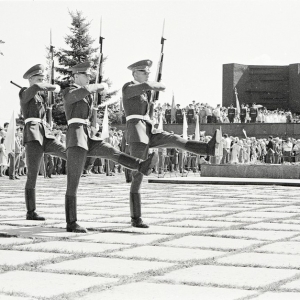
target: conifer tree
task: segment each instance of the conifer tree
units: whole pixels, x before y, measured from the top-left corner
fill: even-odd
[[[83,15],[81,11],[72,12],[68,11],[71,17],[71,25],[70,29],[71,33],[66,35],[65,42],[69,49],[60,48],[54,52],[59,64],[55,69],[60,75],[55,80],[63,89],[71,83],[73,79],[71,72],[69,70],[72,66],[85,61],[93,61],[94,63],[93,69],[96,69],[98,61],[98,57],[97,53],[100,48],[92,46],[95,40],[90,36],[89,31],[90,22]],[[55,100],[56,104],[53,108],[53,120],[59,125],[65,125],[67,124],[64,112],[62,97],[59,93]],[[107,94],[104,100],[107,100],[118,92],[114,91]],[[103,117],[104,108],[98,111],[98,119],[104,118]],[[103,80],[110,86],[111,84],[110,80],[107,78]]]

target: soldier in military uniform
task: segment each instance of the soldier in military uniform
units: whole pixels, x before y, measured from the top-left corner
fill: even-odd
[[[192,123],[193,119],[194,121],[195,112],[194,108],[192,104],[189,104],[189,106],[187,114],[187,122],[188,124]]]
[[[29,88],[25,87],[21,88],[19,94],[21,110],[25,121],[25,126],[23,132],[23,141],[25,145],[27,172],[27,179],[25,187],[25,201],[27,210],[26,219],[29,220],[45,220],[44,217],[40,216],[35,212],[36,208],[36,190],[35,192],[36,182],[41,162],[44,153],[50,154],[56,156],[66,159],[65,147],[55,139],[55,137],[50,130],[45,118],[46,112],[46,99],[42,92],[49,91],[59,92],[59,86],[43,82],[44,80],[44,65],[38,64],[29,69],[23,76],[24,79],[28,79],[30,87]]]
[[[180,104],[177,104],[176,107],[176,114],[175,112],[176,118],[176,123],[178,124],[182,124],[183,122],[183,118],[182,109],[180,108]]]
[[[171,113],[172,115],[171,111],[171,107],[169,103],[168,102],[167,107],[165,110],[165,116],[166,122],[167,124],[171,124]]]
[[[243,105],[245,104],[241,104],[240,117],[241,123],[245,123],[246,116],[247,112],[247,108]]]
[[[258,110],[256,106],[255,107],[255,103],[253,103],[251,108],[250,109],[250,116],[251,120],[250,121],[251,123],[255,123],[256,121],[257,116],[258,114]]]
[[[117,162],[127,168],[137,170],[145,175],[149,175],[152,171],[152,169],[158,160],[157,154],[153,153],[146,161],[130,156],[120,151],[101,139],[96,137],[92,137],[92,129],[89,125],[89,118],[91,114],[92,98],[91,94],[103,92],[107,90],[107,83],[95,84],[90,84],[92,62],[85,62],[76,65],[70,69],[74,76],[75,83],[63,90],[63,98],[66,117],[68,123],[68,127],[66,137],[67,161],[67,188],[65,198],[65,204],[67,228],[67,232],[86,232],[86,229],[80,226],[76,223],[77,219],[77,191],[82,171],[87,157],[100,157]]]
[[[154,104],[151,100],[151,91],[165,91],[165,86],[161,83],[148,81],[150,70],[152,64],[152,60],[142,60],[131,65],[127,68],[132,71],[134,80],[126,83],[122,88],[123,98],[123,106],[125,111],[127,124],[127,141],[129,145],[129,151],[132,156],[144,159],[148,156],[149,148],[179,148],[197,154],[206,156],[209,155],[214,156],[219,149],[221,138],[220,132],[218,129],[209,143],[203,143],[196,141],[188,141],[176,134],[163,131],[157,131],[152,126],[151,117],[151,112]],[[142,222],[141,214],[141,195],[140,191],[143,178],[143,174],[137,171],[132,171],[132,181],[130,191],[130,203],[131,225],[135,227],[144,228],[149,226]]]
[[[230,123],[233,123],[234,122],[235,114],[236,116],[236,111],[234,107],[233,108],[233,104],[232,103],[228,109],[228,118]]]

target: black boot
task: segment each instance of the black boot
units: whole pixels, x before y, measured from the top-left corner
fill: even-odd
[[[65,195],[65,209],[67,226],[66,228],[67,232],[83,233],[87,233],[88,232],[85,228],[80,226],[76,223],[77,219],[77,197],[75,196],[71,196]]]
[[[221,132],[219,129],[216,129],[216,130],[213,137],[212,138],[208,143],[208,155],[213,156],[218,156],[223,155],[223,148],[221,142],[222,139]]]
[[[158,154],[154,152],[149,155],[148,160],[147,158],[144,162],[142,159],[135,158],[131,156],[124,153],[121,153],[119,157],[118,162],[119,163],[125,167],[130,169],[137,170],[141,173],[147,176],[151,174],[152,173],[152,169],[154,168],[158,161]]]
[[[125,173],[126,183],[128,183],[132,182],[132,171],[129,169],[125,168],[124,173]]]
[[[44,217],[40,216],[35,212],[36,206],[36,198],[35,189],[29,189],[25,188],[25,200],[27,212],[26,216],[26,220],[31,220],[44,221],[45,219]]]
[[[185,150],[199,155],[218,156],[220,151],[222,147],[221,140],[221,133],[219,129],[217,129],[214,135],[211,140],[207,143],[200,142],[196,141],[188,141],[185,145]]]
[[[131,225],[134,227],[142,228],[146,228],[150,227],[148,225],[143,223],[141,216],[141,194],[139,193],[130,193],[130,205],[131,221]]]

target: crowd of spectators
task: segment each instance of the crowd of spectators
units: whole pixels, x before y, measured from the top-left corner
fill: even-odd
[[[241,139],[237,137],[229,137],[225,134],[222,141],[223,145],[223,153],[217,157],[198,157],[191,153],[183,152],[178,149],[153,149],[159,153],[159,162],[154,172],[159,173],[164,170],[185,172],[190,169],[194,171],[201,169],[201,164],[214,163],[228,164],[243,163],[271,163],[275,164],[286,163],[296,163],[300,161],[300,141],[289,137],[285,140],[271,137],[262,139],[257,139],[253,137]],[[154,123],[158,124],[162,118],[163,124],[182,124],[184,114],[189,124],[197,121],[201,124],[210,123],[300,123],[300,116],[287,111],[278,109],[272,111],[254,103],[250,106],[242,104],[239,110],[232,104],[227,108],[218,104],[214,107],[206,103],[198,103],[194,101],[182,109],[178,103],[174,109],[168,102],[162,105],[158,103],[154,109]],[[9,122],[0,127],[0,177],[7,175],[11,179],[17,179],[21,176],[26,175],[26,167],[25,148],[22,141],[23,131],[22,126],[17,126],[15,138],[15,150],[7,154],[4,143]],[[96,174],[105,174],[112,177],[116,171],[123,172],[124,168],[111,161],[99,158],[87,158],[83,172],[83,176],[92,172]],[[66,161],[45,153],[39,174],[49,178],[53,175],[66,174]],[[123,131],[111,126],[107,141],[122,152],[127,150],[121,145],[124,144]],[[124,112],[120,111],[119,102],[109,106],[109,114],[111,123],[126,123]],[[60,130],[54,130],[55,139],[65,144],[65,133]],[[199,139],[207,142],[210,137],[202,134]],[[101,130],[95,135],[100,137]]]
[[[289,137],[285,139],[271,136],[259,139],[252,137],[239,138],[224,134],[222,140],[222,146],[223,152],[215,157],[198,156],[192,153],[173,148],[155,148],[149,150],[157,152],[159,156],[159,160],[156,166],[153,170],[153,173],[177,172],[184,173],[190,171],[196,172],[201,171],[201,165],[206,164],[279,164],[300,163],[300,139],[296,139]],[[8,176],[9,179],[19,179],[19,176],[26,176],[26,166],[25,149],[22,142],[22,127],[18,126],[16,130],[15,141],[15,150],[11,153],[7,153],[5,147],[4,143],[7,131],[8,123],[5,123],[3,127],[0,126],[0,176]],[[108,176],[114,176],[117,172],[122,173],[125,171],[124,167],[113,162],[100,158],[87,158],[84,168],[82,176],[86,176],[91,173],[98,174],[105,174]],[[66,161],[48,154],[44,156],[44,161],[41,165],[39,174],[50,179],[54,175],[66,174]],[[121,151],[126,151],[125,147],[126,143],[123,130],[119,130],[115,127],[111,127],[109,131],[109,137],[105,140]],[[59,130],[54,130],[55,139],[65,144],[65,134]],[[210,140],[211,136],[205,136],[205,132],[200,132],[200,141],[207,142]],[[194,139],[194,135],[190,135],[188,139]],[[96,136],[100,137],[101,129]]]
[[[195,123],[198,118],[199,124],[212,123],[300,123],[300,116],[296,114],[292,114],[291,111],[279,109],[273,110],[269,110],[265,107],[253,103],[249,106],[248,104],[241,104],[240,109],[235,108],[233,104],[228,107],[223,107],[219,104],[214,107],[206,103],[197,103],[194,101],[188,105],[181,108],[181,104],[177,104],[176,107],[172,109],[170,104],[166,103],[162,105],[159,102],[154,109],[154,121],[157,125],[162,115],[163,124],[183,124],[183,115],[186,114],[187,123]],[[123,122],[124,124],[124,117]]]

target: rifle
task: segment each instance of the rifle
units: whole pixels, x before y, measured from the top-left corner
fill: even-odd
[[[102,32],[102,18],[101,16],[100,24],[100,28],[99,45],[100,43],[99,52],[100,50],[97,68],[96,79],[95,83],[101,83],[102,81],[103,76],[102,72],[103,60],[103,51],[102,53],[103,42],[104,38],[101,36]],[[98,104],[101,104],[101,93],[100,95],[97,91],[94,96],[92,111],[92,115],[91,126],[96,128],[97,122],[97,118]]]
[[[162,77],[162,72],[164,53],[163,54],[164,48],[164,41],[166,40],[164,37],[164,33],[165,21],[164,19],[163,26],[163,27],[161,39],[161,49],[160,56],[157,69],[157,73],[155,79],[155,81],[160,82]],[[153,104],[150,109],[149,113],[151,120],[153,116],[154,102],[155,100],[156,102],[159,98],[159,91],[152,91],[151,96],[150,103],[152,103]]]
[[[54,83],[54,61],[53,57],[54,55],[54,47],[52,44],[52,32],[50,29],[50,46],[49,50],[50,56],[50,66],[49,83],[53,85]],[[54,104],[54,99],[53,92],[49,91],[48,93],[47,110],[47,120],[50,127],[52,129],[53,124],[52,117],[52,108]]]
[[[17,84],[12,81],[10,81],[10,83],[20,88],[21,90],[22,87],[21,86]]]

